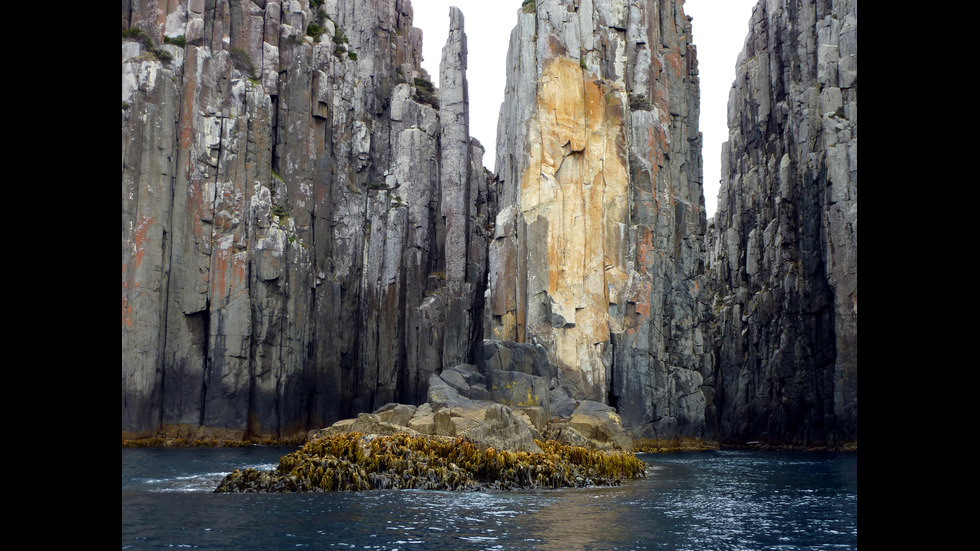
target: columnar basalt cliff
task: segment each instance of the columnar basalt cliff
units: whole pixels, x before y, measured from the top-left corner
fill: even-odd
[[[168,3],[123,2],[122,424],[124,436],[285,437],[394,401],[422,402],[430,375],[469,356],[479,336],[487,248],[488,180],[482,165],[483,148],[468,135],[463,16],[453,8],[438,91],[421,68],[421,31],[413,27],[409,0],[194,0]]]
[[[409,0],[193,0],[163,3],[128,0],[122,9],[122,437],[285,438],[323,428],[403,426],[427,435],[498,439],[502,425],[515,430],[526,447],[533,431],[628,451],[633,446],[697,446],[754,441],[777,444],[835,445],[857,441],[857,176],[856,0],[761,0],[755,8],[729,102],[730,139],[723,152],[723,185],[717,214],[709,226],[703,202],[697,55],[681,0],[512,0],[517,22],[508,46],[505,95],[498,126],[496,177],[483,169],[483,147],[469,135],[466,38],[461,10],[449,9],[449,32],[436,85],[421,67],[421,38]]]
[[[557,367],[552,393],[613,404],[637,437],[653,439],[703,438],[707,429],[703,379],[708,368],[699,306],[705,221],[701,180],[697,65],[689,20],[678,1],[627,2],[622,0],[539,0],[525,3],[511,37],[507,63],[506,100],[501,110],[496,167],[502,186],[490,257],[487,314],[487,338],[539,344],[546,348],[550,362]]]
[[[763,0],[754,8],[748,37],[737,64],[737,75],[729,100],[730,137],[722,154],[722,183],[718,211],[709,232],[709,260],[718,368],[710,381],[717,390],[714,400],[719,416],[719,440],[739,444],[748,440],[795,445],[839,445],[857,441],[857,104],[856,1],[819,0],[803,2]]]

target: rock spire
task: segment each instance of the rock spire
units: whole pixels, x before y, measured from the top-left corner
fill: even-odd
[[[509,43],[506,101],[501,109],[496,167],[502,186],[490,257],[487,314],[487,338],[537,343],[545,347],[558,375],[552,391],[615,405],[640,438],[674,439],[682,435],[705,436],[704,336],[698,323],[705,220],[702,191],[696,52],[691,40],[691,23],[679,2],[628,2],[620,0],[540,0],[524,4]]]

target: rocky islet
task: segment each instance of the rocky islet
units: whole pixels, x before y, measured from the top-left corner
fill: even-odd
[[[329,491],[358,491],[384,489],[475,490],[501,490],[615,485],[646,474],[646,464],[632,452],[632,439],[624,432],[618,415],[603,403],[576,401],[571,416],[546,418],[541,406],[512,407],[493,401],[467,398],[436,374],[429,383],[429,400],[420,406],[390,403],[371,413],[361,413],[355,418],[338,421],[329,427],[312,431],[301,449],[283,456],[277,469],[265,472],[254,469],[236,470],[225,477],[217,489],[217,493]],[[463,372],[474,366],[460,366]]]

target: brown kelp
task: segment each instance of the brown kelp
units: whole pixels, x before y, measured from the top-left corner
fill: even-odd
[[[323,437],[309,442],[301,448],[282,457],[276,470],[265,472],[254,469],[236,470],[225,477],[215,492],[291,492],[356,491],[376,489],[420,489],[469,491],[487,489],[549,488],[618,485],[622,480],[645,476],[645,463],[630,452],[606,452],[552,442],[536,441],[543,453],[518,452],[478,447],[466,438],[396,435],[364,435],[357,431]]]

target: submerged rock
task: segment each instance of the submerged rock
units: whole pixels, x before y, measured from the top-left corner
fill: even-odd
[[[417,489],[470,491],[488,489],[549,488],[618,485],[622,479],[645,477],[645,463],[632,453],[622,452],[611,453],[552,442],[535,441],[541,452],[514,451],[478,445],[466,437],[416,436],[405,434],[383,435],[354,432],[327,435],[309,442],[300,449],[282,457],[276,469],[265,472],[250,468],[234,471],[225,477],[215,493],[357,491],[377,489]]]

